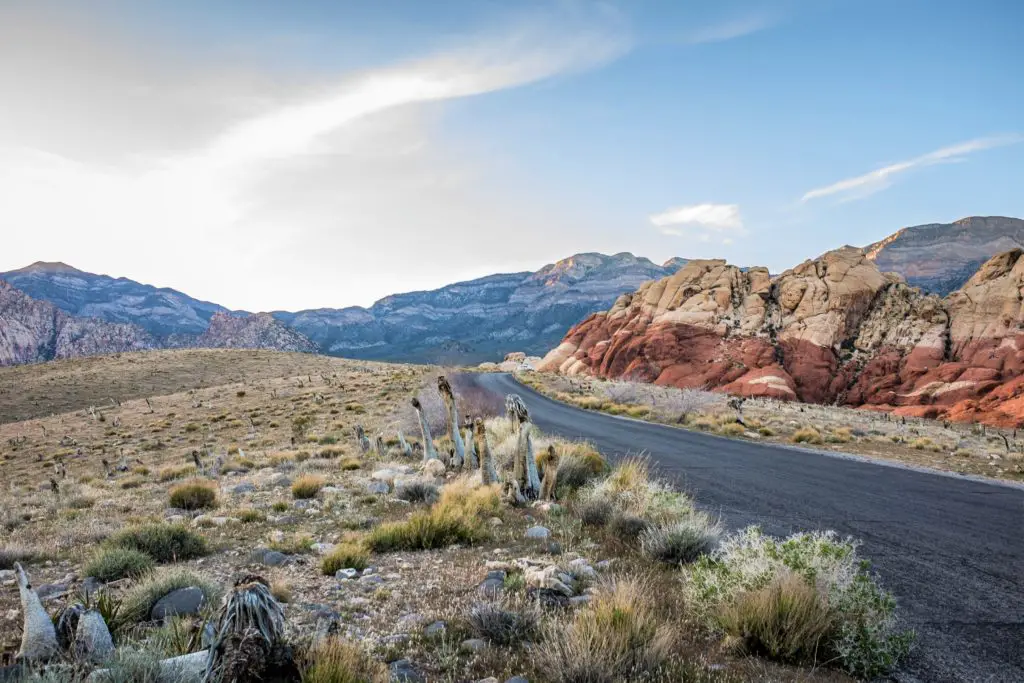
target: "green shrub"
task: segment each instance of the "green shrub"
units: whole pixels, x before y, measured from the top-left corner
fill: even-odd
[[[119,547],[102,548],[88,561],[83,569],[85,575],[94,577],[103,582],[108,582],[130,577],[138,577],[151,570],[154,565],[153,559],[147,554],[134,549]]]
[[[153,524],[125,530],[114,535],[107,542],[107,546],[133,549],[145,553],[158,562],[186,561],[207,554],[207,546],[204,538],[180,525]]]
[[[341,543],[333,548],[321,561],[321,572],[327,576],[334,576],[339,569],[349,569],[364,570],[369,564],[369,555],[364,547],[355,543]]]
[[[758,527],[751,527],[724,540],[712,557],[703,557],[693,565],[686,584],[687,598],[694,611],[717,623],[721,614],[726,614],[740,594],[762,589],[782,575],[792,573],[817,589],[834,617],[834,624],[828,648],[835,653],[843,668],[858,678],[874,678],[893,668],[908,652],[914,637],[913,632],[901,630],[896,617],[896,603],[890,594],[883,590],[869,570],[869,564],[857,557],[857,543],[851,539],[840,539],[832,532],[799,533],[781,540],[764,535]]]
[[[266,516],[261,511],[253,509],[244,509],[238,512],[238,519],[245,524],[261,522],[266,520]]]
[[[171,489],[169,497],[169,503],[171,507],[192,511],[202,509],[209,509],[217,506],[217,486],[212,482],[197,479],[176,486]]]

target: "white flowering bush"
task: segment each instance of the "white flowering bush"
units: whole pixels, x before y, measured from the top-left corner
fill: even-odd
[[[689,572],[686,589],[691,605],[711,623],[741,594],[760,589],[788,572],[798,575],[818,590],[822,598],[833,612],[836,625],[828,644],[834,656],[849,673],[862,678],[871,678],[892,669],[910,649],[914,636],[913,632],[901,630],[895,615],[896,605],[894,598],[880,586],[870,571],[870,564],[857,556],[858,542],[850,538],[842,539],[832,531],[795,534],[783,540],[766,535],[757,527],[750,527],[723,540],[715,552],[698,560]]]
[[[654,525],[667,525],[679,522],[693,514],[694,510],[692,499],[673,488],[669,483],[654,477],[650,471],[648,461],[640,458],[629,458],[617,465],[606,478],[596,482],[581,490],[580,501],[595,500],[607,501],[616,511],[640,518]]]

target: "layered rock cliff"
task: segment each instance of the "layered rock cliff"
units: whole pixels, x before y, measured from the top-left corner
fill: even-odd
[[[866,251],[845,246],[771,278],[763,267],[745,271],[717,260],[691,261],[677,273],[620,297],[609,311],[592,315],[572,329],[538,367],[542,370],[640,380],[681,387],[706,387],[746,396],[766,396],[822,403],[869,405],[906,414],[1014,424],[1024,419],[1024,313],[1024,259],[1019,248],[998,255],[984,263],[963,287],[943,299],[910,286],[898,275],[882,273]]]
[[[146,331],[135,325],[104,322],[94,318],[81,318],[70,316],[50,303],[33,299],[0,279],[0,366],[30,363],[89,355],[144,350],[157,348],[157,343]]]

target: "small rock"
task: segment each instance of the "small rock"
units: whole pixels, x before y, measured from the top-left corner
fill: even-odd
[[[170,617],[180,615],[185,616],[198,614],[206,600],[201,588],[191,586],[174,590],[158,600],[150,612],[150,619],[154,621],[162,621]]]
[[[389,676],[391,683],[425,683],[424,677],[415,669],[410,661],[406,659],[401,659],[393,662],[389,665]]]
[[[15,574],[14,570],[10,570],[4,569],[6,570],[0,570],[0,582],[5,581],[11,580],[15,580]]]
[[[562,552],[562,546],[558,542],[554,541],[550,541],[544,545],[544,552],[551,555],[560,555]]]
[[[377,568],[374,566],[369,566],[362,570],[361,574],[364,576],[368,576],[377,573]]]
[[[542,526],[533,526],[526,530],[526,538],[537,539],[541,539],[541,540],[549,538],[551,533],[550,530]]]
[[[318,554],[325,554],[331,551],[335,547],[334,544],[328,543],[314,543],[311,547],[312,550]]]
[[[446,470],[445,465],[438,459],[432,459],[423,464],[422,472],[428,476],[435,477],[444,477]]]
[[[82,588],[84,592],[91,595],[99,590],[103,586],[103,582],[95,577],[89,576],[84,579],[82,583]]]
[[[447,625],[445,621],[436,621],[425,628],[423,633],[427,636],[441,635],[447,631]]]
[[[478,639],[477,638],[464,640],[460,645],[460,651],[467,653],[473,653],[481,651],[487,647],[487,643],[482,639]],[[497,679],[492,677],[484,680],[478,683],[498,683]]]
[[[487,521],[491,527],[501,527],[504,523],[502,519],[498,517],[492,517]]]
[[[478,587],[479,592],[486,597],[493,598],[499,597],[504,591],[504,580],[488,578],[483,581]]]
[[[515,676],[504,682],[507,683],[529,683],[528,679],[524,677],[520,676]]]
[[[281,566],[287,564],[291,558],[287,555],[278,551],[266,549],[259,549],[254,551],[252,557],[253,561],[268,566]]]
[[[351,580],[357,578],[359,574],[358,570],[353,568],[347,568],[343,569],[340,569],[335,573],[335,579],[340,580]]]
[[[385,579],[379,575],[371,575],[363,576],[359,578],[359,583],[363,585],[367,585],[374,586],[382,584],[385,582]]]
[[[255,487],[252,483],[248,482],[244,482],[234,486],[231,490],[233,494],[241,494],[250,493],[255,491]]]
[[[70,587],[65,584],[45,584],[37,588],[36,591],[40,599],[44,601],[51,600],[63,596],[68,592]]]
[[[385,495],[391,490],[387,483],[379,481],[370,481],[366,487],[368,492],[372,494]]]
[[[283,474],[278,474],[268,479],[268,486],[271,488],[289,488],[292,484],[292,479]]]

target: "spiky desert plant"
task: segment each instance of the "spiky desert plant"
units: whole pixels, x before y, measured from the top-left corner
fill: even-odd
[[[217,615],[214,640],[211,647],[203,683],[232,683],[278,677],[283,675],[298,678],[298,671],[291,649],[285,641],[283,608],[274,597],[267,580],[255,575],[247,575],[237,580]]]
[[[521,397],[516,394],[507,394],[505,401],[506,414],[512,424],[513,431],[518,431],[521,424],[529,419],[528,415],[528,411]]]
[[[20,564],[16,563],[14,567],[23,611],[23,628],[21,645],[16,657],[17,659],[31,662],[48,660],[57,653],[59,648],[55,628],[38,595],[32,586],[26,573]]]
[[[459,428],[458,412],[454,394],[451,385],[445,376],[441,375],[437,379],[438,390],[445,405],[448,430],[453,446],[453,456],[450,465],[456,469],[461,469],[465,460],[465,446]]]
[[[482,419],[477,418],[474,423],[474,427],[477,447],[480,454],[480,462],[481,480],[484,485],[494,484],[500,481],[498,476],[490,446],[488,442],[485,424]]]
[[[397,435],[401,452],[403,457],[410,458],[413,456],[412,448],[406,440],[402,431],[398,429]]]
[[[414,397],[411,402],[420,424],[423,442],[423,460],[439,459],[438,454],[433,442],[429,424],[423,411],[422,405],[418,398]]]
[[[514,479],[518,484],[524,496],[528,499],[535,499],[540,495],[541,486],[534,451],[532,435],[532,425],[525,416],[519,424],[519,433],[514,468]]]
[[[355,426],[355,431],[357,440],[361,453],[365,454],[369,452],[371,445],[363,427],[360,423]]]

